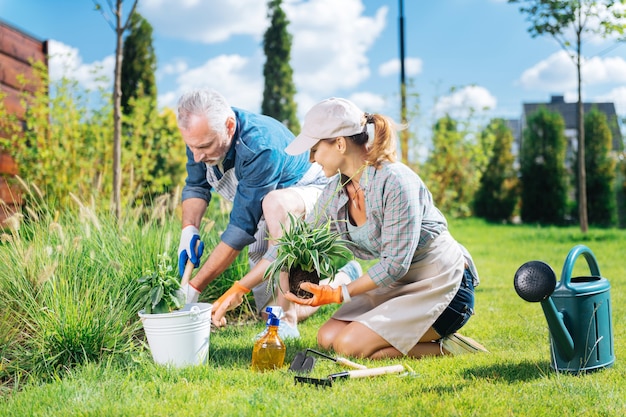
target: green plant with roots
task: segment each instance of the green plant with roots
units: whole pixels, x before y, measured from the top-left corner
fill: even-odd
[[[264,273],[264,278],[269,280],[268,291],[277,285],[280,287],[279,279],[281,270],[289,272],[290,291],[299,296],[305,298],[311,294],[299,288],[300,282],[304,280],[316,283],[327,278],[332,281],[339,268],[352,258],[352,253],[346,246],[349,242],[341,238],[340,234],[333,228],[331,219],[318,226],[306,221],[304,217],[299,217],[289,213],[289,227],[282,225],[282,236],[276,239],[277,256]],[[306,274],[306,279],[300,277]]]
[[[166,252],[158,255],[158,263],[156,271],[146,271],[147,274],[137,279],[140,286],[138,292],[140,303],[143,307],[143,311],[147,314],[153,314],[168,313],[179,309],[184,306],[185,302],[184,296],[180,290],[180,284],[179,279],[169,261],[169,257]]]

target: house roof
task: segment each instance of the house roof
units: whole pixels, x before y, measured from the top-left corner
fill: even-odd
[[[536,111],[541,105],[551,111],[560,113],[564,120],[566,130],[577,130],[577,102],[565,102],[564,97],[559,95],[553,95],[550,102],[546,103],[523,103],[523,113],[522,117],[525,126],[528,115]],[[583,110],[585,114],[590,111],[592,107],[596,107],[600,111],[606,115],[613,138],[613,150],[622,150],[622,137],[615,108],[614,103],[605,102],[603,103],[583,103]]]

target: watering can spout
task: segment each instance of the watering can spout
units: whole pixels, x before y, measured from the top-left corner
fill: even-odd
[[[549,329],[557,349],[562,357],[570,361],[574,356],[574,352],[575,352],[573,339],[566,327],[564,321],[564,315],[558,311],[552,299],[548,298],[540,302],[548,324]]]
[[[556,275],[553,270],[547,263],[539,261],[530,261],[521,266],[515,274],[514,282],[516,291],[520,297],[529,302],[540,302],[546,318],[550,332],[556,348],[559,354],[570,359],[574,356],[574,341],[564,322],[564,314],[558,311],[551,297],[556,287]]]

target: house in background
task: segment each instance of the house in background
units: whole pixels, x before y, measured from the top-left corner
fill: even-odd
[[[22,76],[27,80],[31,80],[33,76],[33,63],[38,61],[43,62],[47,67],[47,41],[40,40],[5,22],[0,19],[0,84],[1,102],[9,115],[13,115],[23,123],[26,110],[22,104],[22,98],[34,92],[34,86],[22,86],[19,80]],[[0,148],[0,201],[0,228],[3,224],[5,219],[21,208],[21,195],[18,188],[12,185],[13,178],[18,172],[18,167],[13,159],[9,148]],[[9,134],[2,127],[0,122],[0,138],[10,139]]]
[[[516,154],[519,154],[523,138],[523,131],[527,125],[527,118],[542,106],[546,107],[550,111],[560,113],[564,120],[565,126],[565,134],[568,140],[567,146],[566,165],[570,166],[575,159],[575,152],[578,148],[577,121],[577,102],[565,102],[563,95],[552,95],[550,102],[544,103],[523,103],[523,110],[521,119],[518,124],[512,123],[516,121],[509,122],[509,126],[513,133],[516,140]],[[614,103],[583,103],[583,110],[586,115],[593,106],[606,115],[612,134],[613,150],[618,152],[623,150],[623,139],[618,120],[615,108]]]
[[[512,151],[513,155],[519,155],[522,135],[521,119],[508,119],[505,121],[507,126],[512,133],[514,139],[512,147]]]

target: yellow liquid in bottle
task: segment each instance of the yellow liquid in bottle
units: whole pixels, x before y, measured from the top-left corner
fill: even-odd
[[[283,366],[286,350],[285,345],[279,337],[277,332],[278,330],[277,326],[269,326],[268,331],[265,336],[264,336],[255,343],[252,354],[252,368],[257,371],[263,371],[276,369]]]

